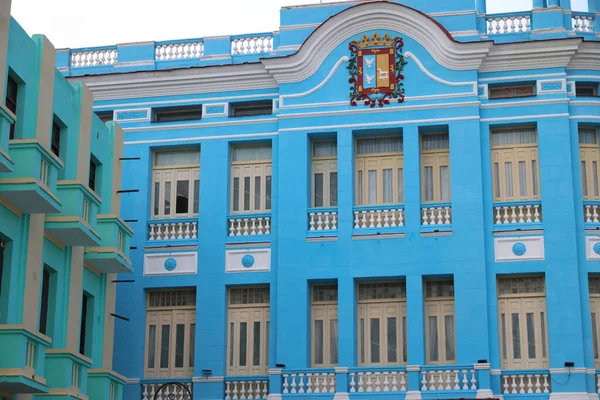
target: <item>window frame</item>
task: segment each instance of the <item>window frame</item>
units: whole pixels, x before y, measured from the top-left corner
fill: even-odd
[[[88,186],[92,191],[96,192],[96,185],[97,173],[98,167],[95,161],[91,157],[90,161],[89,172],[89,177]]]
[[[449,132],[445,131],[431,132],[421,133],[419,142],[420,148],[421,178],[421,203],[446,203],[451,202],[451,181],[450,138]],[[423,150],[423,138],[426,136],[433,136],[436,135],[448,135],[448,149],[443,149]],[[433,200],[426,200],[427,189],[425,179],[425,168],[432,167],[433,191]],[[448,170],[448,190],[447,199],[442,199],[441,187],[441,168],[446,166]],[[444,156],[446,159],[444,162]]]
[[[592,279],[600,279],[598,275],[588,274],[588,287],[590,306],[590,315],[592,330],[592,343],[594,358],[594,365],[596,369],[600,368],[600,292],[592,292],[591,287],[591,283]]]
[[[578,97],[598,97],[598,88],[599,84],[596,82],[597,83],[589,82],[575,82],[575,96]],[[587,89],[591,89],[592,90],[592,94],[583,94],[579,93],[579,90],[583,90]]]
[[[273,101],[271,98],[266,100],[259,100],[244,102],[237,102],[229,103],[229,117],[237,118],[242,117],[262,116],[267,115],[273,115]]]
[[[18,105],[20,85],[18,81],[9,73],[7,77],[7,82],[5,102],[6,107],[13,113],[16,118],[18,111]],[[13,139],[15,138],[16,120],[10,127],[9,136],[9,140]],[[11,93],[14,93],[14,97],[10,96]],[[15,87],[13,91],[11,91],[11,87]]]
[[[231,215],[256,214],[266,214],[272,212],[273,187],[272,144],[256,143],[258,144],[232,144],[230,148],[230,167],[229,210]],[[234,159],[234,153],[236,148],[266,147],[265,146],[271,147],[271,159],[240,161]],[[246,178],[248,178],[250,188],[248,205],[249,209],[245,210],[245,194]],[[259,208],[256,210],[256,178],[260,177]],[[235,210],[236,199],[235,192],[235,179],[238,178],[238,210]],[[270,190],[267,190],[267,178],[270,178]],[[267,208],[268,203],[272,206]]]
[[[424,279],[423,284],[425,339],[425,347],[426,365],[441,365],[456,364],[457,357],[456,320],[454,278],[436,278],[434,279]],[[428,297],[426,287],[427,283],[432,282],[442,282],[444,281],[452,281],[453,289],[453,296],[434,296]],[[454,359],[448,359],[447,354],[448,350],[446,345],[447,339],[445,323],[448,316],[452,316],[454,329],[453,338]],[[432,349],[430,345],[430,326],[429,321],[430,317],[436,317],[437,342],[438,360],[431,360],[431,353]],[[437,309],[434,313],[430,312],[435,307]],[[452,311],[447,311],[451,308]]]
[[[55,118],[52,123],[51,138],[50,147],[53,154],[60,158],[61,148],[61,139],[63,127],[59,123]]]
[[[170,107],[161,107],[152,109],[152,123],[167,123],[183,121],[197,121],[203,119],[202,105],[194,105],[192,106]]]
[[[311,342],[310,346],[311,356],[311,368],[333,368],[339,365],[339,323],[338,310],[339,292],[337,284],[313,284],[310,291],[311,299],[311,318],[310,322]],[[336,300],[315,300],[315,291],[324,286],[335,286],[336,290]],[[316,354],[316,320],[322,321],[322,344],[321,348],[322,352],[322,363],[317,363]],[[331,346],[332,338],[331,325],[332,321],[336,321],[337,327],[337,334],[335,338],[336,348],[336,355],[335,360],[332,360],[332,351]]]
[[[579,143],[580,167],[580,172],[582,195],[583,201],[591,201],[600,200],[600,150],[598,133],[598,127],[578,127],[578,138],[582,129],[589,129],[594,131],[595,143],[591,144],[583,143],[578,139]],[[596,165],[596,169],[594,174],[594,162]],[[596,192],[599,194],[591,194]]]
[[[503,99],[523,98],[530,97],[535,97],[537,93],[536,92],[536,87],[535,83],[519,83],[515,84],[504,84],[492,85],[488,86],[488,99],[492,100]],[[506,96],[500,95],[494,95],[495,90],[507,90],[509,91],[514,90],[516,94],[512,95],[510,93]],[[526,94],[518,95],[517,93],[520,88],[531,88],[531,94]]]
[[[96,111],[95,113],[98,118],[104,123],[115,120],[114,119],[114,111],[112,110],[107,110],[103,111]]]
[[[338,169],[337,140],[333,139],[327,140],[328,139],[311,141],[311,201],[310,199],[311,208],[337,208],[339,199],[338,194],[339,180]],[[326,142],[331,142],[335,143],[336,153],[334,156],[315,156],[315,143],[324,143]],[[323,190],[322,188],[323,200],[323,206],[316,206],[316,174],[322,174]],[[331,179],[333,173],[337,174],[336,185],[332,186]],[[335,189],[336,198],[334,204],[332,204],[332,190]]]

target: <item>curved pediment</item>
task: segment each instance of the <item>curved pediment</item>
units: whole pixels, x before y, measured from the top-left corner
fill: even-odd
[[[375,1],[361,4],[347,9],[328,19],[313,32],[297,52],[288,56],[260,60],[279,83],[287,83],[300,82],[315,73],[330,53],[338,46],[350,37],[371,30],[391,30],[410,37],[423,46],[440,65],[452,70],[477,70],[492,46],[491,42],[460,43],[453,40],[445,28],[428,16],[414,9],[400,4],[383,1]]]

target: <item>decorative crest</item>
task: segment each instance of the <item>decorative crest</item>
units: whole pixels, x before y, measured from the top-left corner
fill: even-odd
[[[400,38],[395,36],[390,39],[389,34],[385,33],[381,39],[377,32],[374,32],[371,38],[367,37],[369,36],[364,33],[361,40],[354,40],[353,42],[360,48],[379,46],[393,47],[395,40]]]

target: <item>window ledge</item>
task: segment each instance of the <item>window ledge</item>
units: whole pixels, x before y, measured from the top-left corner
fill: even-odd
[[[403,233],[395,233],[381,234],[376,232],[370,233],[356,233],[356,231],[355,231],[352,236],[352,240],[374,240],[390,238],[405,238],[407,234]]]
[[[448,230],[430,231],[424,231],[422,230],[420,234],[421,237],[443,237],[452,236],[453,234],[452,230]]]
[[[307,237],[306,241],[309,242],[325,242],[338,241],[338,239],[337,232],[335,235],[325,236],[326,235],[320,236],[311,236]]]
[[[501,225],[494,225],[493,232],[494,236],[512,235],[516,233],[525,233],[530,234],[539,233],[543,233],[543,227],[541,223],[539,224],[523,224]]]

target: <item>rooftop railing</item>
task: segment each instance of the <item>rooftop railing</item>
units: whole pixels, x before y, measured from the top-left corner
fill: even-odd
[[[497,14],[486,16],[487,31],[488,35],[517,33],[528,32],[531,30],[531,12],[527,11],[528,12],[511,13]]]

